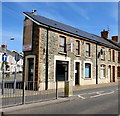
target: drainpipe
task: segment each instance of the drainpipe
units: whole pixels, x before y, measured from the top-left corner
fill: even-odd
[[[98,44],[97,42],[96,44],[96,84],[98,84],[98,56],[97,51],[98,53],[98,46],[97,48]]]
[[[48,88],[48,41],[49,29],[47,27],[47,34],[46,47],[46,75],[45,79],[46,77],[45,86],[45,90],[49,89]]]

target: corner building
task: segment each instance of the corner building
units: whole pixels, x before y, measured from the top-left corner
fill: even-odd
[[[118,77],[118,67],[120,67],[119,60],[118,53],[120,52],[120,48],[111,42],[107,40],[108,35],[108,31],[103,30],[101,33],[101,37],[98,36],[78,29],[61,23],[55,21],[30,12],[24,12],[25,17],[24,24],[23,46],[24,58],[24,67],[23,78],[25,82],[31,81],[31,86],[36,89],[39,90],[51,89],[55,89],[56,81],[57,79],[58,83],[58,88],[64,88],[64,82],[67,81],[72,81],[73,85],[73,86],[80,85],[88,85],[93,84],[108,83],[117,81]]]

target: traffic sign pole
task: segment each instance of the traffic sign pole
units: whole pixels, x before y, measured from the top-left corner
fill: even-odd
[[[2,83],[2,96],[4,93],[4,84],[5,84],[4,80],[4,76],[5,72],[4,74],[5,66],[5,61],[3,61],[3,70]]]
[[[17,60],[16,63],[15,69],[14,82],[14,89],[13,93],[15,93],[16,89],[16,72]]]

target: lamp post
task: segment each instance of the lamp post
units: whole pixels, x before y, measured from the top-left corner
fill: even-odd
[[[5,63],[7,60],[7,54],[6,49],[7,51],[7,44],[6,46],[7,41],[5,39],[5,45],[0,46],[2,47],[2,54],[3,52],[2,58],[3,64],[2,77],[2,96],[4,94],[4,90],[5,82],[5,77],[4,79],[5,75]],[[14,38],[10,38],[9,40],[14,40]]]

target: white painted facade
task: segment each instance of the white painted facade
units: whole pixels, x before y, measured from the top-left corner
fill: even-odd
[[[16,53],[19,53],[21,57],[19,61],[18,61],[16,65],[15,56],[15,52],[13,51],[6,50],[7,58],[7,62],[6,60],[8,67],[9,68],[5,69],[5,72],[10,72],[10,74],[14,73],[15,71],[15,66],[16,68],[17,73],[18,72],[22,72],[23,70],[23,57],[22,59],[23,55],[18,52]],[[1,47],[0,49],[0,72],[2,72],[2,62],[3,64],[2,57],[3,53]]]

